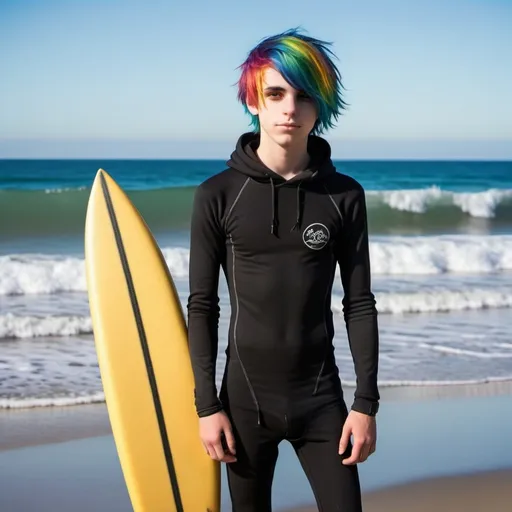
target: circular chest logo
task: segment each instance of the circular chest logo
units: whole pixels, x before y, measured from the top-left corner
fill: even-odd
[[[310,225],[304,230],[303,235],[303,240],[306,246],[311,249],[316,250],[320,250],[326,246],[330,238],[330,234],[328,228],[324,225],[320,223],[315,223]]]

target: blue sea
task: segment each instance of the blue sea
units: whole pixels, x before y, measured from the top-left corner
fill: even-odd
[[[512,379],[512,162],[420,161],[334,161],[338,170],[359,180],[367,194],[373,286],[377,300],[381,341],[380,386],[430,385]],[[95,351],[85,283],[83,244],[85,216],[90,187],[98,169],[103,168],[126,190],[154,233],[174,278],[184,307],[188,292],[189,223],[195,187],[203,180],[225,168],[225,161],[193,160],[0,160],[0,408],[37,407],[97,402],[104,400]],[[338,272],[333,293],[336,355],[343,384],[354,385],[355,377],[342,314],[342,289]],[[220,283],[221,315],[218,378],[222,375],[230,309],[225,282]]]

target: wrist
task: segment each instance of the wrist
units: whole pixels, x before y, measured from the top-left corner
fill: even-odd
[[[223,410],[223,406],[221,402],[219,400],[219,402],[209,407],[198,409],[197,412],[198,417],[201,418],[213,415],[214,414]]]
[[[366,399],[362,398],[356,398],[353,403],[351,409],[358,412],[365,414],[369,416],[376,416],[378,412],[379,408],[379,402]]]

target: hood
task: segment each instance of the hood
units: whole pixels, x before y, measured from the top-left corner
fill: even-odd
[[[270,192],[271,220],[270,233],[278,237],[278,225],[275,188],[285,185],[296,186],[296,222],[290,231],[299,230],[301,225],[303,204],[301,187],[304,182],[314,180],[322,180],[336,171],[331,159],[331,149],[329,143],[321,137],[309,135],[307,150],[311,158],[307,168],[288,181],[280,175],[266,166],[257,156],[256,151],[260,141],[260,137],[258,133],[249,132],[244,134],[238,139],[236,147],[226,165],[256,181],[270,184]]]
[[[242,135],[237,142],[236,147],[227,163],[227,166],[259,182],[274,182],[280,184],[286,183],[291,184],[313,179],[321,179],[330,174],[336,171],[331,159],[331,149],[329,143],[321,137],[310,135],[308,139],[308,145],[307,150],[310,157],[310,161],[307,168],[290,180],[286,180],[279,174],[267,167],[259,158],[256,153],[256,150],[259,145],[260,137],[258,133],[249,132]]]

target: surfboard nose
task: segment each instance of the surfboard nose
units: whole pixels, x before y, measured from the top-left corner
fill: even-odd
[[[102,175],[104,176],[102,177],[110,177],[108,173],[102,168],[99,168],[96,174],[95,179],[95,180],[99,180]]]

